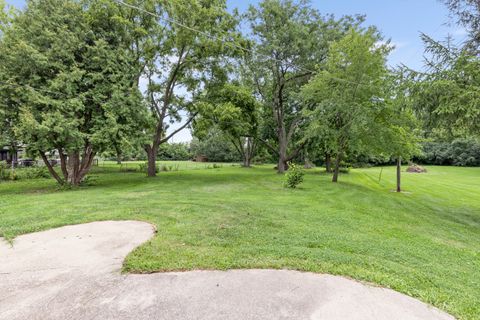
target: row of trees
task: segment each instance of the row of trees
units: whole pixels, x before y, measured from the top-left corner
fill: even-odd
[[[429,73],[417,73],[402,67],[391,71],[387,66],[387,57],[392,48],[375,27],[364,27],[364,16],[346,16],[339,19],[320,13],[303,0],[264,0],[241,15],[227,11],[226,0],[128,0],[30,0],[22,12],[5,11],[2,0],[0,20],[0,69],[1,139],[13,148],[21,142],[27,144],[29,151],[42,157],[58,183],[78,185],[89,171],[94,157],[105,151],[113,152],[120,158],[124,150],[141,147],[147,155],[149,176],[155,176],[156,158],[162,145],[184,128],[191,127],[198,138],[208,137],[212,128],[222,132],[248,166],[259,147],[266,148],[278,160],[277,169],[280,174],[288,169],[288,162],[301,156],[312,159],[324,158],[329,170],[333,160],[333,181],[337,182],[342,162],[349,157],[363,155],[395,157],[399,169],[402,157],[407,159],[418,152],[418,138],[447,125],[456,134],[478,134],[478,109],[476,93],[478,89],[478,58],[471,53],[474,41],[455,52],[430,39],[428,49],[439,59],[431,61],[433,67]],[[50,166],[47,157],[54,153],[60,157],[61,173]],[[467,72],[469,81],[461,80]],[[465,113],[466,98],[470,105]],[[452,8],[462,8],[452,2]],[[175,130],[168,128],[176,122]]]

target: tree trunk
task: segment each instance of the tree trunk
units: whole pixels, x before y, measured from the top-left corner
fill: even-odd
[[[52,177],[61,185],[64,185],[65,181],[62,179],[60,177],[53,168],[51,164],[48,160],[45,153],[44,152],[40,152],[41,157],[44,162],[44,163]]]
[[[243,159],[243,166],[248,168],[251,167],[251,162],[254,156],[256,149],[256,144],[252,137],[246,137],[245,139],[246,141],[243,147],[244,148],[242,153]]]
[[[79,186],[86,176],[90,170],[93,163],[93,159],[95,154],[90,146],[86,146],[81,157],[79,151],[69,152],[68,157],[66,168],[67,174],[67,183],[73,186]]]
[[[338,182],[338,179],[340,167],[340,163],[342,159],[342,154],[343,153],[339,152],[336,157],[335,162],[334,172],[332,180],[334,183]]]
[[[121,165],[122,163],[122,154],[121,150],[117,147],[115,148],[116,150],[116,161],[118,165]]]
[[[283,126],[280,126],[278,130],[279,130],[279,136],[278,134],[279,142],[279,156],[277,168],[277,172],[280,174],[284,173],[288,169],[287,162],[287,141],[286,134],[285,130]]]
[[[15,161],[18,160],[16,156],[17,152],[16,147],[14,142],[13,142],[10,147],[11,161],[11,177],[13,178],[15,175]]]
[[[148,145],[146,148],[148,162],[147,169],[147,176],[150,177],[156,177],[156,161],[157,149]]]
[[[87,145],[84,149],[81,157],[79,151],[75,151],[68,153],[68,155],[64,154],[62,149],[60,147],[58,150],[61,162],[61,170],[65,179],[61,178],[55,170],[44,152],[39,152],[51,176],[61,185],[68,184],[72,186],[79,186],[82,182],[90,170],[95,156],[95,153],[90,145]]]
[[[396,192],[401,192],[401,169],[402,159],[403,158],[399,157],[397,159],[397,166],[396,170],[397,176],[397,183]]]
[[[332,172],[331,165],[331,155],[328,153],[326,153],[325,156],[325,163],[326,171],[327,173],[331,173]]]

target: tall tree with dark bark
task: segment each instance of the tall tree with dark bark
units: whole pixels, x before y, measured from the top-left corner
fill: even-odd
[[[157,27],[151,38],[151,43],[155,44],[155,54],[147,64],[144,76],[147,80],[146,100],[151,114],[151,128],[145,132],[144,147],[148,157],[148,176],[152,177],[156,175],[156,158],[160,145],[166,142],[176,134],[189,126],[197,114],[196,105],[202,98],[203,94],[212,83],[218,81],[218,77],[225,78],[228,68],[228,57],[236,51],[229,43],[239,41],[240,35],[235,31],[238,21],[227,10],[225,0],[158,0],[156,3]],[[176,128],[167,134],[170,124],[177,124]]]
[[[273,121],[265,121],[273,126],[270,131],[274,137],[265,137],[261,140],[278,156],[278,172],[283,173],[287,167],[287,162],[296,157],[304,146],[306,142],[301,142],[301,132],[300,128],[305,122],[302,111],[304,106],[297,95],[302,85],[306,84],[313,75],[317,65],[323,63],[327,55],[330,43],[341,38],[349,28],[361,24],[363,17],[347,17],[336,21],[332,16],[323,17],[317,10],[311,8],[308,1],[276,0],[264,0],[256,6],[251,6],[247,15],[247,19],[251,28],[251,38],[254,43],[254,53],[249,64],[257,91],[267,109]]]

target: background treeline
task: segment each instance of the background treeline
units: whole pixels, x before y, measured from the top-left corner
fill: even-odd
[[[319,12],[308,1],[280,0],[262,0],[242,13],[228,10],[226,0],[30,0],[21,12],[8,7],[0,0],[0,144],[13,152],[26,145],[29,156],[42,160],[51,175],[59,184],[78,185],[84,181],[96,158],[129,159],[146,159],[147,176],[156,176],[158,159],[191,159],[200,154],[212,161],[240,161],[246,168],[255,163],[275,162],[278,173],[286,172],[292,162],[323,163],[335,183],[349,166],[396,163],[399,191],[401,164],[412,160],[426,163],[460,165],[478,165],[477,145],[480,134],[480,97],[479,12],[470,0],[445,0],[458,24],[467,30],[468,36],[464,42],[457,45],[422,35],[425,46],[425,69],[412,70],[404,66],[389,66],[388,58],[394,47],[378,28],[368,24],[365,15],[349,15],[337,17]],[[195,139],[188,145],[167,143],[183,129],[190,129]],[[51,159],[58,160],[59,167],[52,166]]]

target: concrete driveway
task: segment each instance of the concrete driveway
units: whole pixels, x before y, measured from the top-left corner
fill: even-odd
[[[299,319],[344,320],[348,319],[369,320],[443,320],[455,318],[409,297],[390,290],[370,286],[341,277],[291,271],[260,270],[210,271],[199,271],[180,273],[162,273],[146,275],[123,275],[119,274],[124,257],[133,249],[150,238],[154,231],[152,226],[146,223],[133,221],[112,222],[108,221],[65,227],[17,237],[13,247],[0,240],[0,320],[27,319],[31,320],[66,319],[113,319],[117,320],[130,319],[223,319]]]

